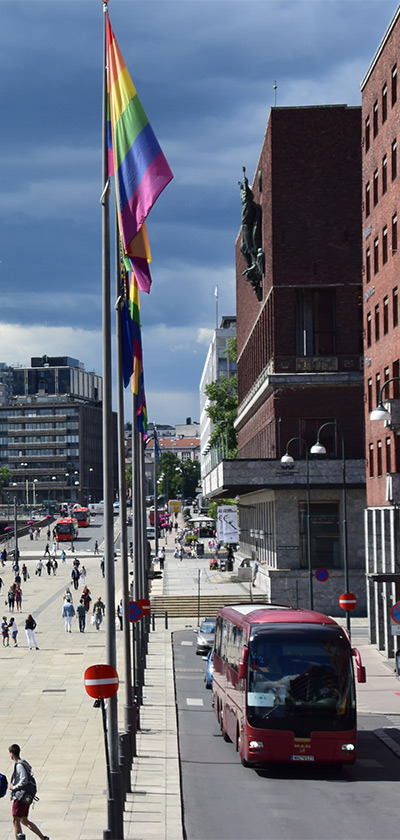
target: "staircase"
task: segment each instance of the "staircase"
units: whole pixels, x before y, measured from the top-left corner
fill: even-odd
[[[242,598],[233,595],[229,596],[225,596],[221,594],[200,595],[200,610],[197,595],[166,596],[156,595],[150,597],[151,607],[151,613],[158,617],[164,616],[166,611],[169,617],[197,617],[198,613],[202,616],[215,616],[219,608],[225,605],[250,602],[249,598]],[[252,600],[255,603],[267,603],[267,599],[265,594],[254,594]]]

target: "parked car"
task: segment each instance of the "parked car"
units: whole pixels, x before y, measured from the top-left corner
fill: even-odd
[[[196,654],[201,654],[208,653],[214,643],[216,620],[217,619],[208,617],[204,619],[197,631]]]
[[[207,656],[204,656],[203,659],[206,660],[206,668],[204,678],[205,685],[206,689],[210,689],[210,691],[212,687],[213,673],[214,668],[213,663],[214,649],[213,645]]]
[[[146,529],[146,533],[147,539],[155,539],[155,528],[152,526],[148,526]]]

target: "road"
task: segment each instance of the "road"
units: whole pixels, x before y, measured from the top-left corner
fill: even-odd
[[[203,678],[205,663],[195,652],[195,634],[189,630],[173,632],[173,641],[182,783],[183,814],[187,840],[322,840],[392,840],[398,834],[396,812],[400,771],[400,760],[373,734],[373,730],[393,724],[393,718],[363,715],[359,717],[359,757],[355,766],[337,772],[315,767],[276,767],[268,769],[243,769],[233,744],[224,743],[212,705],[212,693],[205,689]]]

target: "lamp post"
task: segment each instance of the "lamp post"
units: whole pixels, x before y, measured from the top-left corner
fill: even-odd
[[[294,458],[289,454],[289,447],[291,443],[297,440],[304,444],[306,463],[306,533],[307,555],[307,562],[309,585],[309,606],[310,610],[314,610],[313,583],[312,558],[311,555],[311,530],[310,507],[310,493],[309,470],[309,458],[307,445],[303,438],[299,436],[290,439],[287,444],[285,454],[280,458],[281,464],[291,464],[294,462]]]
[[[345,583],[345,591],[347,594],[350,590],[348,558],[348,540],[347,517],[347,499],[346,476],[346,468],[344,438],[341,434],[342,481],[342,530],[343,552],[343,559]],[[320,433],[326,427],[332,425],[337,429],[337,423],[334,421],[328,421],[320,426],[317,432],[317,440],[310,450],[310,454],[322,455],[326,455],[326,448],[320,441]],[[350,637],[351,625],[350,611],[346,609],[346,625]]]
[[[389,420],[390,414],[383,404],[383,392],[390,383],[394,381],[400,381],[400,377],[391,377],[384,382],[379,391],[378,405],[370,414],[370,421],[381,420]]]
[[[33,482],[33,506],[35,509],[36,505],[36,484],[38,483],[38,479],[34,479]]]

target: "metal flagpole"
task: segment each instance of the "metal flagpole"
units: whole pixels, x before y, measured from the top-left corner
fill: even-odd
[[[157,441],[158,443],[157,430],[155,423],[154,425],[154,474],[153,472],[154,480],[154,517],[155,539],[155,556],[158,557],[158,490],[157,478],[158,476],[157,451]]]
[[[110,226],[109,201],[110,187],[108,171],[107,122],[107,3],[104,3],[103,50],[103,104],[102,137],[102,193],[101,197],[102,213],[102,301],[103,323],[103,397],[102,406],[103,432],[103,483],[104,505],[104,532],[106,595],[106,662],[116,668],[115,583],[113,529],[113,448],[112,403],[111,351]],[[117,694],[109,700],[107,708],[108,732],[112,788],[112,798],[108,800],[108,818],[109,830],[106,835],[114,840],[123,840],[123,820],[121,786],[121,776],[119,768]]]
[[[141,531],[140,524],[139,465],[139,433],[137,429],[137,395],[133,393],[132,404],[132,512],[133,534],[134,574],[134,599],[136,602],[142,598],[140,583],[141,579],[140,568],[140,535]],[[137,621],[134,626],[135,666],[135,683],[136,701],[138,709],[142,703],[141,656],[141,622]],[[140,722],[137,727],[140,728]]]
[[[218,329],[218,285],[216,285],[215,289],[216,307],[216,329]]]
[[[125,697],[124,716],[126,737],[128,742],[128,762],[130,768],[132,757],[136,752],[135,716],[133,704],[132,672],[130,638],[129,605],[130,596],[129,589],[129,571],[127,525],[125,442],[124,415],[123,360],[121,313],[122,306],[128,306],[128,300],[122,292],[120,241],[117,210],[116,213],[116,247],[115,251],[116,265],[116,293],[117,297],[116,308],[117,366],[118,420],[118,449],[119,471],[119,488],[121,535],[122,585],[122,600],[123,620],[122,627],[124,638]]]

